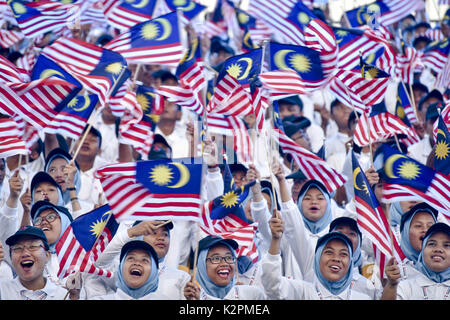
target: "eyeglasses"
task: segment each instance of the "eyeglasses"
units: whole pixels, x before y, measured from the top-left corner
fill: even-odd
[[[220,264],[222,260],[229,264],[231,264],[235,262],[235,257],[233,256],[224,256],[226,257],[219,256],[215,255],[217,256],[214,256],[206,259],[209,260],[211,264]]]
[[[14,245],[10,247],[11,251],[16,254],[20,254],[24,251],[25,247],[28,251],[32,252],[37,251],[40,247],[44,248],[44,247],[41,242],[34,242],[29,245],[25,245],[21,244]]]
[[[55,213],[51,213],[44,217],[38,216],[40,217],[35,218],[34,223],[35,226],[38,226],[42,224],[43,220],[45,220],[49,223],[51,223],[56,220],[59,216],[59,215]]]

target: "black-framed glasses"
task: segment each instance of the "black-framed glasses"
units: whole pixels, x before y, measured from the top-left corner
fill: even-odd
[[[223,256],[214,255],[216,256],[213,256],[206,259],[209,260],[211,264],[220,264],[222,260],[229,264],[231,264],[235,262],[235,257],[233,256],[227,256],[221,257]]]
[[[37,226],[41,225],[44,219],[46,222],[51,223],[56,220],[59,216],[59,215],[55,213],[51,213],[44,217],[39,216],[34,219],[34,225]]]
[[[37,241],[38,242],[34,242],[28,245],[21,244],[17,244],[10,247],[11,252],[12,252],[16,254],[22,254],[25,248],[29,251],[32,252],[37,251],[40,247],[45,248],[43,244],[41,242]]]

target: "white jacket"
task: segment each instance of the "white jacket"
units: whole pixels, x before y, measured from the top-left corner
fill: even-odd
[[[255,286],[241,285],[235,285],[228,293],[223,299],[219,299],[219,298],[208,295],[203,289],[201,289],[200,296],[200,300],[265,300],[265,296],[263,290]]]
[[[450,279],[442,283],[437,283],[431,280],[421,273],[415,277],[400,281],[398,285],[397,292],[397,300],[448,300],[450,295]]]
[[[146,295],[140,298],[136,299],[126,294],[125,292],[118,288],[117,291],[111,294],[104,295],[100,296],[96,296],[91,298],[93,300],[169,300],[171,299],[157,292],[153,292]]]
[[[288,279],[281,276],[281,259],[280,255],[273,255],[268,253],[263,257],[262,264],[263,273],[262,276],[262,281],[267,299],[272,300],[370,300],[371,298],[365,294],[358,292],[355,288],[353,283],[341,293],[335,296],[316,280],[309,282],[302,280]]]

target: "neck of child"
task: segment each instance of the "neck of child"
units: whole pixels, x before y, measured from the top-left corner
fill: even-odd
[[[158,124],[158,126],[162,133],[166,136],[167,136],[173,133],[175,128],[176,122],[176,120],[160,120]]]
[[[36,291],[34,290],[39,290],[44,288],[46,284],[47,279],[44,277],[42,276],[35,279],[28,281],[22,280],[24,279],[19,279],[21,283],[26,289]]]

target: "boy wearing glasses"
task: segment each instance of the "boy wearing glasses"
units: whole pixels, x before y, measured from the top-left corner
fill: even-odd
[[[14,279],[8,280],[0,281],[0,300],[63,300],[69,295],[70,299],[77,299],[77,293],[71,289],[70,295],[67,290],[44,277],[44,269],[51,256],[47,239],[43,231],[37,227],[29,226],[24,226],[6,240],[6,243],[9,247],[9,253],[14,271],[18,275]]]

